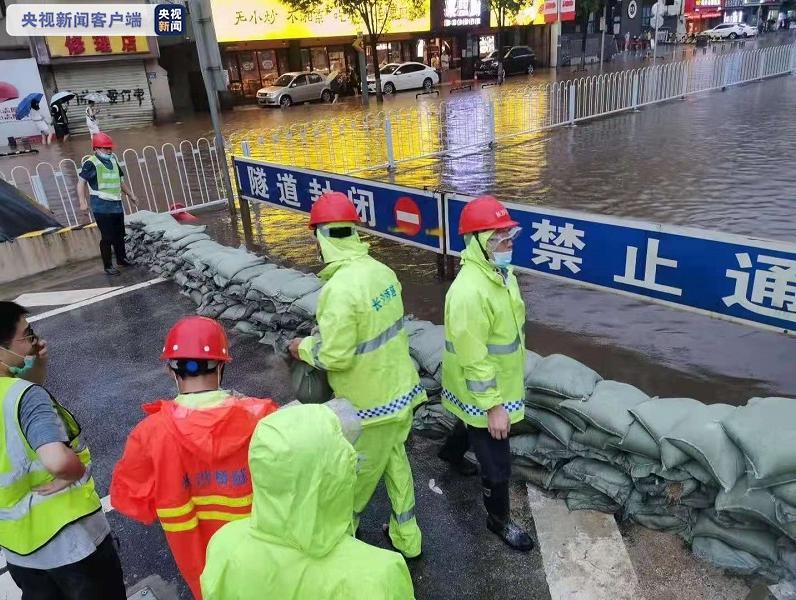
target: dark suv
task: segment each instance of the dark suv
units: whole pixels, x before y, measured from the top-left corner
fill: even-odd
[[[534,69],[535,57],[534,51],[527,46],[513,46],[504,49],[504,58],[503,62],[505,74],[507,76],[515,74],[532,74]],[[498,51],[494,51],[481,61],[476,70],[476,79],[480,79],[493,78],[497,77],[498,61]]]

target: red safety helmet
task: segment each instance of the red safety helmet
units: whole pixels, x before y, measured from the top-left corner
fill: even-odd
[[[112,138],[108,135],[104,133],[97,133],[92,136],[92,149],[102,148],[106,148],[111,149],[114,145]]]
[[[477,198],[469,202],[462,211],[459,224],[459,234],[462,235],[485,231],[511,228],[519,226],[517,222],[511,219],[508,211],[502,203],[492,196],[486,195]]]
[[[227,362],[231,361],[228,339],[224,329],[218,322],[210,318],[199,316],[189,316],[180,320],[168,331],[160,360],[195,359]]]
[[[319,225],[328,223],[339,222],[347,222],[360,223],[360,218],[353,203],[346,194],[339,192],[327,192],[320,196],[313,205],[310,214],[310,220],[309,227],[314,228]]]

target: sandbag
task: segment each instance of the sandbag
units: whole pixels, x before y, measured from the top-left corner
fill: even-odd
[[[745,473],[744,456],[727,435],[721,424],[722,420],[731,416],[738,408],[724,404],[700,405],[676,425],[662,438],[679,449],[706,468],[718,484],[727,491],[731,490],[739,477]]]
[[[662,439],[680,421],[687,418],[703,405],[696,400],[688,398],[655,398],[629,409],[631,413],[635,418],[650,434],[660,447],[661,451],[661,461],[666,468],[674,468],[690,460],[687,454]]]
[[[734,517],[743,519],[754,518],[764,522],[775,529],[780,531],[792,540],[796,541],[796,522],[782,522],[777,515],[783,512],[782,507],[777,506],[783,502],[766,489],[762,488],[750,489],[748,485],[748,477],[740,477],[731,491],[721,490],[717,496],[715,506],[717,513],[726,512]]]
[[[572,426],[581,431],[585,430],[587,426],[586,421],[574,413],[570,413],[560,410],[559,406],[565,399],[560,396],[537,391],[533,389],[529,389],[526,394],[525,399],[525,405],[550,411],[570,423]]]
[[[318,289],[299,298],[291,304],[290,311],[295,313],[305,318],[314,319],[317,312],[317,306],[322,289]]]
[[[248,321],[238,321],[235,326],[234,329],[242,333],[255,336],[260,337],[262,334],[257,325]]]
[[[298,299],[303,297],[320,289],[324,282],[316,276],[310,274],[289,281],[278,289],[276,293],[275,299],[280,302],[287,304],[292,303]]]
[[[572,412],[593,426],[615,436],[624,437],[635,420],[629,410],[650,399],[644,392],[631,385],[609,380],[598,381],[591,396],[586,400],[569,399],[562,401],[559,408],[562,412]]]
[[[630,477],[618,469],[604,462],[583,458],[575,458],[563,466],[562,470],[568,477],[582,481],[613,500],[617,504],[621,506],[627,501],[633,488],[633,483]]]
[[[711,537],[698,536],[693,538],[692,545],[692,552],[696,557],[722,569],[726,569],[738,574],[749,575],[766,571],[762,560],[747,552],[733,547],[718,539]]]
[[[268,272],[255,278],[250,281],[250,289],[260,292],[267,298],[274,299],[281,288],[291,281],[304,277],[301,272],[291,269],[283,269],[279,268]]]
[[[524,379],[526,388],[528,387],[528,382],[532,372],[543,358],[540,355],[530,350],[526,349],[525,352],[524,375]]]
[[[773,495],[788,504],[792,506],[796,507],[796,483],[789,483],[772,487],[769,490]]]
[[[271,263],[266,263],[262,264],[258,264],[244,268],[239,271],[230,279],[232,283],[247,284],[253,279],[259,276],[277,269],[278,267]]]
[[[582,398],[590,396],[599,380],[603,379],[596,372],[570,357],[558,354],[554,354],[544,358],[538,363],[529,376],[526,383],[527,387],[542,392],[568,398]]]
[[[619,444],[610,444],[623,451],[631,454],[654,459],[660,461],[660,447],[650,434],[639,422],[634,420],[627,432]]]
[[[777,536],[770,529],[762,528],[755,529],[726,527],[726,524],[718,523],[711,517],[711,511],[701,511],[693,530],[694,537],[705,537],[717,539],[734,548],[744,551],[771,562],[778,562]]]
[[[604,450],[610,448],[615,452],[620,451],[613,449],[613,445],[619,442],[619,438],[594,427],[588,427],[583,431],[575,431],[572,436],[571,443],[576,443],[596,449]]]
[[[439,403],[434,403],[430,404],[425,404],[418,408],[414,415],[412,429],[421,436],[436,440],[441,440],[446,438],[454,429],[456,422],[456,417],[448,411]]]
[[[328,383],[328,379],[325,372],[314,368],[303,361],[291,360],[290,370],[291,372],[291,383],[295,398],[303,404],[321,404],[333,398],[332,390]]]
[[[176,251],[179,252],[198,242],[211,239],[208,234],[199,232],[200,233],[194,233],[183,237],[170,243],[171,248]]]
[[[621,507],[613,501],[610,497],[593,489],[586,490],[572,490],[567,492],[566,499],[567,508],[571,511],[578,510],[593,510],[605,513],[617,513]]]
[[[237,305],[230,306],[219,315],[219,318],[224,320],[237,321],[243,319],[248,318],[247,311],[247,306],[240,304],[235,304]]]
[[[547,489],[551,477],[554,472],[533,463],[528,464],[518,460],[513,460],[512,465],[512,472],[511,474],[512,480],[516,480],[528,482],[538,487]]]
[[[749,487],[767,487],[796,481],[796,400],[786,398],[770,397],[768,398],[751,398],[749,402],[722,421],[722,425],[730,438],[741,451],[751,469]]]
[[[441,364],[444,351],[444,326],[440,325],[432,325],[416,332],[409,338],[410,354],[420,365],[422,370],[426,373],[433,376],[437,373]]]
[[[525,406],[525,420],[529,421],[533,426],[554,438],[564,446],[568,446],[574,432],[574,427],[559,416],[551,412],[530,406]]]
[[[524,434],[513,436],[509,438],[510,451],[513,457],[521,457],[552,470],[563,460],[567,460],[575,456],[566,447],[553,438],[542,433],[537,434]]]
[[[175,226],[164,229],[163,234],[163,239],[171,242],[175,242],[183,239],[189,236],[200,234],[205,234],[207,227],[206,225],[180,225],[175,222]]]

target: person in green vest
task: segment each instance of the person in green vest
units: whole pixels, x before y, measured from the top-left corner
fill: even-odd
[[[266,598],[285,600],[412,600],[414,596],[411,578],[404,559],[399,553],[368,545],[349,534],[357,482],[357,452],[350,442],[357,436],[357,426],[343,426],[341,413],[331,406],[337,400],[323,405],[301,405],[284,407],[261,420],[254,431],[249,450],[249,461],[253,490],[253,501],[251,515],[225,525],[211,538],[207,551],[206,565],[200,579],[203,600],[260,600]],[[347,423],[355,423],[355,418],[346,418]]]
[[[445,339],[442,380],[443,406],[467,425],[465,437],[455,433],[447,441],[442,453],[453,463],[460,461],[469,444],[473,447],[481,469],[483,500],[487,513],[487,527],[513,549],[528,552],[533,546],[532,538],[510,518],[509,482],[511,473],[509,433],[512,424],[524,419],[525,306],[511,265],[513,242],[521,230],[503,205],[492,196],[483,196],[468,203],[462,211],[458,233],[464,236],[465,248],[461,255],[462,266],[446,296],[444,317]]]
[[[99,247],[105,273],[113,276],[120,275],[120,271],[114,267],[112,259],[112,249],[116,256],[116,264],[123,267],[130,266],[126,258],[125,245],[124,209],[122,203],[122,191],[126,194],[130,202],[137,208],[137,198],[124,179],[125,174],[112,151],[114,142],[107,134],[97,133],[92,136],[92,145],[95,153],[83,163],[79,175],[77,191],[80,208],[84,213],[88,211],[90,198],[90,208],[101,235]]]
[[[46,358],[46,345],[33,331],[26,318],[26,310],[14,302],[0,302],[0,449],[0,543],[5,555],[10,575],[22,592],[22,600],[124,600],[126,596],[121,566],[91,473],[91,458],[89,450],[81,440],[80,427],[74,417],[42,387]]]
[[[405,445],[412,423],[412,409],[427,398],[409,354],[408,336],[403,326],[404,314],[400,283],[392,270],[368,255],[368,245],[360,241],[356,226],[360,219],[353,202],[342,192],[329,192],[319,197],[312,207],[310,220],[325,267],[319,274],[326,282],[320,295],[317,311],[318,333],[310,337],[292,340],[289,350],[294,357],[326,372],[329,384],[337,397],[347,399],[356,407],[363,422],[363,434],[354,446],[362,456],[355,492],[352,530],[357,531],[360,516],[369,502],[379,481],[383,476],[392,508],[389,524],[383,528],[395,548],[409,559],[421,555],[422,537],[415,514],[414,483]]]

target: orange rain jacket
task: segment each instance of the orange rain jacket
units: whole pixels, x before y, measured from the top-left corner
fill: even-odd
[[[201,599],[199,578],[205,565],[206,547],[212,535],[227,522],[243,518],[250,514],[252,501],[252,487],[248,464],[248,449],[251,436],[258,421],[279,407],[270,399],[230,396],[220,404],[207,408],[190,408],[171,401],[161,400],[142,406],[148,415],[129,435],[123,456],[115,467],[110,488],[111,503],[116,510],[140,522],[151,524],[157,516],[160,521],[177,565],[196,598]]]

